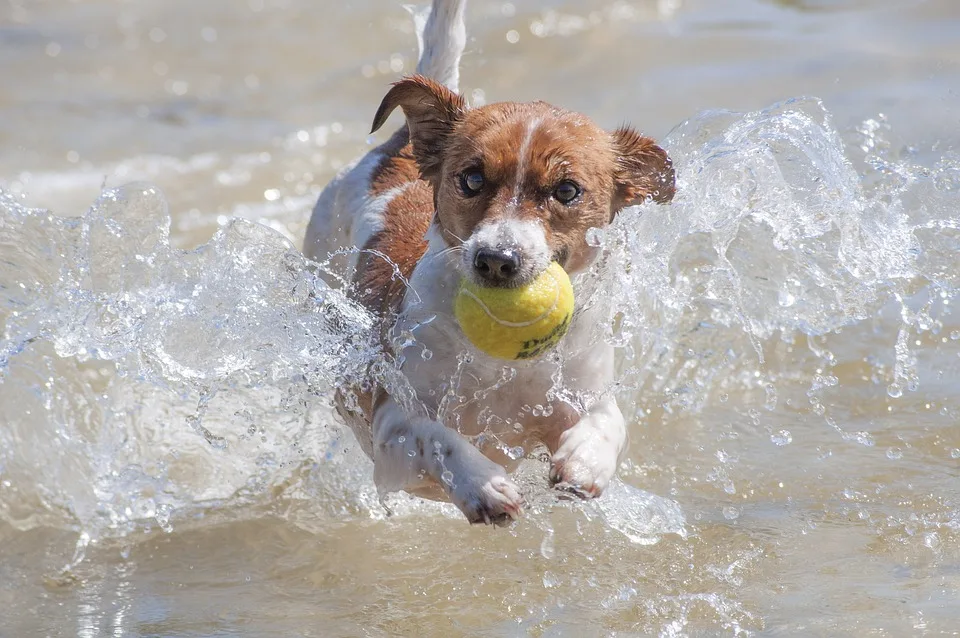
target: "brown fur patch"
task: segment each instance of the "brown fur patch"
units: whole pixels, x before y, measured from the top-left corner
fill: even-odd
[[[372,172],[370,186],[368,191],[371,197],[381,195],[394,188],[420,179],[419,169],[410,144],[408,129],[404,126],[393,134],[388,140],[374,151],[382,155],[381,160]]]
[[[407,128],[403,127],[376,150],[384,156],[372,172],[368,194],[371,198],[381,196],[393,189],[403,187],[402,191],[387,204],[384,213],[384,229],[370,238],[359,255],[353,281],[355,297],[368,309],[381,317],[381,336],[385,341],[392,324],[390,319],[398,309],[405,290],[404,280],[408,280],[415,266],[426,250],[425,235],[433,217],[433,191],[429,184],[422,180],[409,142]],[[381,392],[355,389],[359,414],[349,412],[340,394],[337,398],[338,409],[354,430],[368,454],[372,456],[372,434],[368,428],[373,414],[387,396]]]
[[[452,126],[464,113],[466,103],[463,97],[453,92],[445,86],[423,76],[416,75],[397,81],[383,99],[374,118],[372,132],[379,129],[393,110],[398,107],[403,110],[413,145],[412,151],[417,158],[421,172],[427,176],[437,169],[442,158],[445,145],[445,138]]]
[[[397,310],[405,288],[404,280],[409,278],[427,246],[424,238],[433,217],[433,192],[429,184],[420,178],[418,165],[407,137],[407,128],[402,128],[377,150],[385,155],[373,172],[369,192],[370,197],[381,196],[394,189],[403,188],[386,206],[383,220],[384,228],[370,238],[359,257],[354,282],[358,297],[367,308],[383,316],[389,315]]]
[[[675,193],[675,174],[671,160],[667,155],[652,139],[644,137],[630,127],[622,126],[612,134],[617,155],[617,169],[616,173],[618,189],[615,208],[641,203],[648,197],[659,204],[671,201]]]

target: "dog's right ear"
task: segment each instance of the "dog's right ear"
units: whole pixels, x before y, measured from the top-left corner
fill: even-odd
[[[371,132],[377,131],[384,123],[392,111],[399,106],[404,113],[414,153],[422,175],[427,178],[439,171],[442,151],[446,138],[465,111],[465,99],[443,85],[423,76],[415,75],[396,82],[384,98],[375,116]]]

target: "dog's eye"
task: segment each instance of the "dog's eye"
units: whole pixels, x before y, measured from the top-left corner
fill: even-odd
[[[468,170],[460,175],[460,183],[463,194],[469,197],[476,195],[483,189],[484,183],[484,179],[482,173],[477,170]]]
[[[562,182],[554,189],[553,196],[557,201],[564,204],[568,204],[578,197],[582,192],[579,186],[571,181],[567,180]]]

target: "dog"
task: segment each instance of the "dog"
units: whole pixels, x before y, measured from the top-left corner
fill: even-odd
[[[374,115],[372,130],[377,132],[396,108],[401,109],[407,123],[384,143],[345,169],[321,192],[305,235],[304,254],[318,262],[351,247],[352,295],[378,318],[389,357],[405,383],[391,384],[380,379],[339,393],[336,406],[374,463],[374,480],[381,494],[401,490],[429,498],[453,501],[471,523],[507,524],[523,513],[524,497],[509,475],[526,452],[541,444],[549,451],[551,484],[585,498],[598,497],[615,474],[628,437],[625,420],[609,390],[614,374],[614,349],[596,337],[600,318],[597,308],[579,308],[555,351],[532,361],[500,361],[472,348],[453,317],[453,300],[463,277],[483,286],[521,286],[556,261],[569,273],[579,296],[578,279],[598,257],[599,250],[588,241],[588,229],[606,227],[622,209],[649,201],[670,202],[675,192],[674,170],[665,150],[627,125],[608,133],[585,116],[543,103],[497,103],[471,108],[458,92],[460,59],[465,45],[465,0],[434,0],[421,36],[417,73],[393,84]]]

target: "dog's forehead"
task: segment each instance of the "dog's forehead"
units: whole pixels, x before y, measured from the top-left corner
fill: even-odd
[[[610,150],[610,136],[584,115],[558,108],[543,102],[528,103],[496,103],[469,110],[458,128],[460,146],[463,154],[479,154],[488,163],[514,165],[523,158],[543,161],[551,164],[564,163],[577,163],[587,152],[606,156]]]

